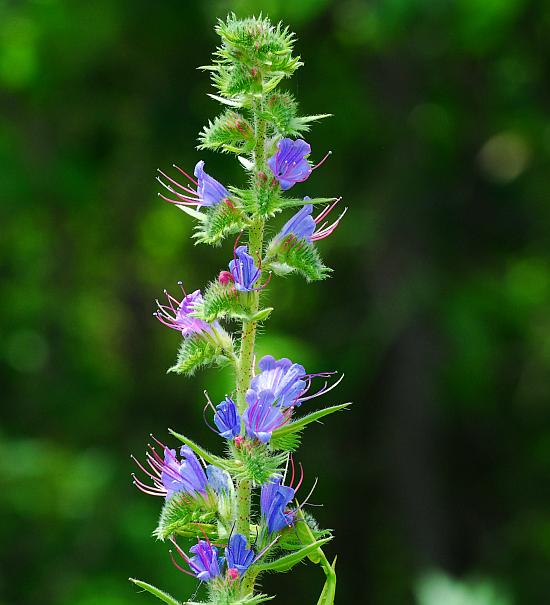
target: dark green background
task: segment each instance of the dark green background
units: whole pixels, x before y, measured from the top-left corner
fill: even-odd
[[[261,353],[290,356],[311,371],[338,369],[347,377],[325,404],[353,400],[354,408],[308,430],[301,449],[306,491],[318,475],[314,510],[321,524],[337,530],[329,554],[338,553],[339,603],[455,605],[449,595],[430,600],[417,586],[426,573],[438,568],[457,580],[448,591],[466,595],[460,605],[543,604],[550,598],[550,391],[549,106],[550,4],[520,0],[341,0],[176,2],[164,0],[0,1],[0,236],[1,266],[0,365],[2,405],[0,436],[0,605],[124,605],[154,602],[126,582],[129,575],[153,582],[185,600],[195,585],[171,566],[165,546],[150,537],[161,502],[138,493],[131,485],[129,452],[142,453],[151,431],[165,440],[170,426],[219,451],[221,443],[202,423],[203,388],[217,401],[229,387],[229,374],[209,370],[190,380],[164,373],[174,360],[179,338],[152,319],[153,299],[182,279],[189,290],[202,286],[230,260],[231,242],[219,250],[191,245],[192,220],[156,197],[155,169],[177,163],[189,169],[203,156],[209,171],[226,184],[244,184],[245,175],[234,158],[195,151],[196,134],[220,109],[208,96],[209,78],[195,67],[207,63],[216,43],[214,20],[232,8],[241,16],[260,12],[285,21],[298,34],[297,50],[306,63],[289,85],[306,113],[334,113],[309,136],[315,160],[332,148],[330,160],[292,193],[316,196],[343,195],[350,211],[340,229],[318,247],[335,272],[332,280],[307,286],[298,277],[275,281],[269,298],[276,309],[259,342]],[[315,602],[323,584],[320,570],[303,566],[291,575],[266,577],[265,589],[289,605]],[[467,587],[479,580],[502,595],[476,599]]]

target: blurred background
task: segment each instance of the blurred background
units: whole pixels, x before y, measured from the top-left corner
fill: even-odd
[[[316,161],[330,148],[333,157],[292,193],[311,196],[342,195],[350,211],[336,233],[319,245],[322,255],[335,270],[332,280],[307,286],[299,277],[275,281],[270,297],[277,308],[259,341],[260,352],[292,357],[312,372],[335,369],[347,375],[341,386],[317,405],[354,401],[354,408],[306,431],[301,452],[307,490],[320,477],[313,501],[326,506],[310,510],[337,535],[327,552],[338,555],[339,602],[380,605],[526,605],[550,602],[550,290],[549,119],[550,4],[521,0],[338,0],[242,0],[233,2],[0,0],[0,245],[1,263],[0,366],[2,402],[0,432],[0,605],[125,605],[156,602],[127,583],[128,575],[152,582],[184,600],[193,594],[195,584],[171,565],[166,546],[151,539],[161,502],[132,488],[130,452],[142,454],[151,431],[168,442],[167,426],[178,430],[218,452],[222,443],[202,422],[203,387],[216,402],[230,387],[230,375],[213,369],[189,380],[164,372],[174,361],[180,338],[151,318],[155,298],[182,279],[189,290],[201,287],[228,263],[232,242],[217,250],[191,245],[192,220],[156,196],[155,170],[176,163],[190,170],[202,156],[210,173],[226,184],[243,184],[246,176],[234,158],[195,151],[197,132],[217,111],[206,73],[197,71],[215,48],[214,20],[234,9],[240,17],[260,12],[284,21],[299,35],[296,49],[306,63],[287,87],[297,95],[304,113],[334,113],[308,136]],[[288,605],[316,602],[324,580],[319,568],[303,565],[292,575],[266,577],[264,589]]]

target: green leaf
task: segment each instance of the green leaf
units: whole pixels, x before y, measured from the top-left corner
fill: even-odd
[[[230,461],[213,454],[184,435],[178,433],[172,429],[168,429],[169,433],[191,448],[196,454],[205,460],[205,461],[220,467],[226,470],[230,470],[228,468]]]
[[[317,539],[314,534],[302,510],[300,508],[298,515],[297,522],[295,525],[296,533],[302,544],[311,544],[315,543]],[[321,560],[321,552],[317,549],[309,554],[308,557],[313,563],[318,564]]]
[[[196,307],[196,315],[205,321],[212,322],[215,320],[225,318],[239,320],[249,320],[251,297],[246,293],[241,293],[234,290],[231,284],[225,285],[216,280],[210,283],[204,294],[202,304]]]
[[[184,205],[176,205],[177,207],[178,208],[190,216],[196,219],[201,222],[203,222],[207,220],[206,214],[200,212],[188,206]]]
[[[336,198],[312,198],[306,201],[302,198],[282,198],[279,204],[279,208],[282,209],[297,207],[303,207],[306,203],[314,205],[319,204],[326,204],[334,202]]]
[[[331,406],[312,412],[285,425],[273,431],[270,443],[271,448],[289,451],[294,451],[298,446],[300,442],[301,434],[305,427],[311,423],[318,421],[322,418],[335,412],[348,408],[352,402]]]
[[[332,536],[315,542],[304,547],[299,550],[269,562],[256,564],[254,568],[260,572],[268,571],[284,572],[289,570],[315,550],[321,547],[332,539]]]
[[[198,243],[203,243],[213,245],[219,245],[225,237],[238,233],[247,227],[249,223],[248,219],[241,209],[232,202],[236,201],[223,201],[216,205],[211,207],[206,207],[203,214],[205,220],[196,225],[195,232],[193,236]]]
[[[297,117],[291,120],[289,127],[289,134],[295,136],[310,131],[310,123],[316,122],[322,119],[333,116],[331,114],[318,114],[314,115],[300,117]]]
[[[199,368],[211,365],[224,365],[229,359],[220,342],[216,341],[212,338],[207,339],[201,335],[194,335],[183,339],[178,354],[176,364],[167,371],[189,376],[193,375]],[[224,331],[218,328],[217,333],[222,339],[227,341],[227,348],[232,347],[232,342],[230,336]]]
[[[253,127],[244,116],[232,110],[228,110],[213,121],[209,121],[208,125],[204,127],[199,136],[200,143],[197,149],[204,149],[219,150],[223,152],[244,153],[248,153],[252,151],[255,141],[255,136]]]
[[[281,473],[282,468],[286,462],[287,454],[283,453],[274,454],[267,445],[261,444],[246,448],[235,449],[234,453],[235,457],[234,465],[230,471],[237,479],[246,479],[250,480],[256,485],[262,485],[268,481],[271,477]]]
[[[319,255],[315,246],[305,241],[295,242],[289,242],[285,241],[277,248],[275,260],[269,263],[269,267],[278,275],[285,275],[291,272],[296,272],[302,275],[308,282],[322,280],[326,278],[332,270],[324,265]]]
[[[264,321],[268,318],[273,310],[273,307],[268,307],[260,310],[251,317],[250,316],[250,321],[256,321],[254,322]]]
[[[133,578],[129,578],[129,580],[142,589],[147,591],[165,603],[169,605],[185,605],[180,602],[167,593],[145,582]]]
[[[180,493],[176,493],[164,503],[160,516],[158,526],[152,534],[160,540],[164,540],[173,534],[191,537],[200,536],[206,534],[212,537],[217,537],[216,512],[217,500],[213,493],[189,495],[185,497]]]
[[[336,578],[335,567],[337,558],[335,557],[331,566],[327,569],[326,565],[323,566],[326,574],[326,580],[322,592],[318,601],[316,605],[333,605],[334,603],[336,587]]]
[[[243,103],[242,100],[233,99],[229,99],[216,95],[209,93],[207,93],[208,96],[215,100],[225,105],[237,108],[243,107]],[[207,70],[214,71],[218,69],[211,66],[205,66],[201,68]]]

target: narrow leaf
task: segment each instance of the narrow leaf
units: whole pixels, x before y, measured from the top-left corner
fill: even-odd
[[[211,453],[190,439],[183,435],[178,433],[171,429],[168,429],[169,433],[173,435],[183,443],[191,448],[198,456],[202,457],[205,461],[225,469],[227,471],[227,460],[224,459],[216,455]]]
[[[298,522],[295,526],[297,534],[299,538],[303,544],[311,544],[316,542],[315,537],[304,516],[301,509],[298,514]],[[317,549],[308,555],[308,557],[313,563],[318,564],[321,560],[321,552]]]
[[[182,205],[177,205],[178,208],[192,217],[193,217],[202,222],[206,221],[206,215],[189,207],[190,206]]]
[[[258,564],[254,567],[260,572],[267,571],[283,572],[289,570],[315,550],[321,547],[333,538],[329,537],[315,542],[306,546],[299,550],[272,561],[265,563]]]
[[[285,425],[273,431],[271,442],[271,446],[276,446],[277,440],[300,432],[309,424],[335,412],[348,408],[351,404],[351,402],[328,407],[312,412]]]
[[[336,587],[336,572],[335,574],[336,556],[330,568],[324,568],[327,575],[325,583],[322,592],[318,601],[316,605],[333,605],[334,603]]]
[[[147,591],[165,603],[169,605],[185,605],[180,602],[167,593],[157,588],[152,585],[137,579],[129,578],[129,580],[142,589]]]
[[[209,97],[225,105],[237,108],[243,107],[243,103],[240,101],[233,100],[209,93],[207,93]]]
[[[263,321],[267,319],[273,310],[272,306],[264,309],[260,310],[250,318],[250,321]]]

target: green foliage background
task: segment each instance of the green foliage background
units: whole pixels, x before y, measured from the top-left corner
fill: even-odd
[[[330,147],[335,154],[308,182],[295,187],[295,195],[343,195],[350,209],[340,229],[320,247],[335,272],[332,280],[307,286],[297,277],[276,281],[271,302],[276,308],[260,346],[264,352],[292,357],[311,371],[338,369],[347,376],[330,404],[354,400],[354,408],[307,432],[301,452],[307,486],[320,476],[314,502],[326,504],[313,510],[323,526],[335,527],[340,603],[448,605],[540,604],[550,596],[550,392],[549,105],[550,6],[525,0],[337,0],[241,0],[235,2],[0,0],[0,260],[1,264],[0,367],[2,400],[0,434],[0,605],[125,605],[148,602],[125,579],[130,575],[150,580],[183,599],[193,593],[193,583],[171,566],[165,546],[149,539],[161,504],[131,488],[129,451],[142,452],[150,431],[165,439],[170,426],[216,450],[222,444],[202,423],[202,389],[207,385],[213,400],[224,397],[229,376],[210,370],[190,380],[164,373],[174,361],[179,339],[152,319],[153,299],[181,279],[190,290],[204,285],[229,260],[231,244],[216,250],[192,245],[192,220],[156,197],[155,169],[177,163],[190,169],[202,155],[209,171],[226,184],[243,185],[245,177],[235,160],[195,150],[199,130],[217,111],[206,74],[194,70],[207,62],[215,46],[214,21],[231,9],[241,16],[262,11],[298,32],[297,50],[306,63],[290,84],[305,113],[334,113],[309,136],[316,160]],[[281,582],[269,577],[264,588],[284,604],[305,603],[322,588],[319,570],[305,566]],[[424,574],[437,567],[459,580],[427,579]],[[463,588],[470,582],[483,582],[494,588]]]

